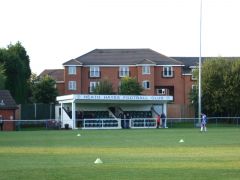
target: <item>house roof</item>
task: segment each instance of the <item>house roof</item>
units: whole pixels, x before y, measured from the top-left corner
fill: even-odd
[[[197,66],[199,61],[199,57],[170,57],[172,58],[182,62],[184,65],[188,67],[193,66]],[[202,60],[203,62],[205,59],[205,57],[203,57]]]
[[[148,59],[143,59],[143,60],[138,62],[137,64],[140,65],[147,65],[145,64],[150,65],[155,65],[157,64],[152,61]]]
[[[141,64],[145,61],[146,61],[151,64],[162,65],[181,65],[183,64],[179,61],[175,59],[168,57],[150,49],[96,49],[94,50],[89,52],[75,59],[68,61],[63,64],[64,66],[73,65],[132,65]]]
[[[46,75],[47,75],[53,78],[56,82],[63,81],[64,81],[64,69],[46,69],[38,76],[42,77]]]
[[[17,105],[15,101],[12,97],[9,91],[7,90],[0,90],[0,109],[17,109]]]
[[[190,67],[198,66],[199,62],[199,57],[170,57],[177,60],[181,62],[185,65],[183,68],[183,73],[187,74],[192,72]],[[240,59],[240,57],[202,57],[202,63],[207,60],[211,60],[219,58],[223,58],[227,60],[235,60]]]
[[[199,57],[170,57],[177,60],[181,62],[186,66],[190,67],[191,66],[198,66],[199,61]],[[204,60],[209,60],[219,58],[223,58],[227,60],[235,60],[240,59],[240,57],[202,57],[202,62],[206,61]]]

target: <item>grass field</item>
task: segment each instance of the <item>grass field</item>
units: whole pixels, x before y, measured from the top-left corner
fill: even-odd
[[[36,180],[51,179],[105,179],[181,179],[240,179],[240,128],[214,128],[205,133],[200,133],[198,129],[157,129],[127,130],[79,130],[67,131],[63,130],[57,131],[28,131],[6,132],[0,132],[0,179],[32,179]],[[101,158],[104,164],[94,164],[95,158]],[[184,143],[179,143],[180,138],[184,140]],[[76,136],[79,132],[82,136]]]

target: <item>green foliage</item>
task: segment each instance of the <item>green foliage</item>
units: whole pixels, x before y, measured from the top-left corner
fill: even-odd
[[[57,90],[55,86],[56,82],[52,78],[48,76],[45,76],[38,81],[33,81],[32,88],[33,102],[36,103],[54,103],[56,99],[57,94],[58,96]]]
[[[190,91],[189,96],[189,100],[190,102],[193,106],[195,110],[195,117],[197,117],[198,111],[197,113],[198,107],[198,89],[196,85],[195,85],[193,89]]]
[[[34,101],[33,93],[36,83],[37,83],[41,80],[40,79],[37,75],[38,74],[32,73],[28,82],[28,84],[30,88],[29,95],[28,93],[29,100],[27,100],[31,103],[34,103],[35,99]]]
[[[6,79],[5,70],[3,64],[0,64],[0,90],[3,89],[5,89],[5,83]]]
[[[208,115],[217,116],[240,116],[240,98],[239,94],[240,84],[240,60],[236,60],[226,59],[219,57],[220,58],[210,59],[205,61],[202,67],[202,108],[204,112],[208,113]],[[198,94],[198,90],[191,92],[190,98],[194,103],[195,107],[197,107],[198,99],[197,100]]]
[[[30,61],[26,51],[24,47],[22,46],[20,42],[18,42],[14,45],[10,44],[7,48],[0,49],[0,63],[4,64],[5,72],[6,77],[5,88],[9,90],[16,101],[18,103],[23,103],[27,102],[30,88],[28,82],[29,79],[31,74],[31,70],[29,65]]]
[[[137,82],[136,78],[126,77],[125,77],[121,79],[121,83],[120,87],[119,94],[126,95],[141,95],[141,93],[143,90],[142,86]]]
[[[93,94],[100,94],[104,95],[109,94],[113,94],[113,91],[112,84],[109,80],[105,79],[105,80],[100,81],[93,90]]]

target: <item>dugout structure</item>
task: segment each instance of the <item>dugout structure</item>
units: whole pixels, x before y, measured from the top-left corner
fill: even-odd
[[[17,105],[15,101],[8,90],[0,90],[0,120],[1,130],[8,131],[16,130],[15,129],[15,121],[13,121],[15,118],[16,111],[17,107]]]
[[[167,104],[173,100],[173,96],[153,96],[131,95],[100,95],[78,94],[71,94],[73,95],[58,96],[57,100],[59,104],[56,108],[56,119],[61,121],[61,127],[64,128],[76,129],[80,128],[85,129],[110,129],[133,128],[156,128],[156,116],[164,112],[167,116]]]

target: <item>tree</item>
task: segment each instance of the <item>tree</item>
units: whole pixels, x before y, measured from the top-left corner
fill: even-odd
[[[7,48],[0,49],[0,63],[4,64],[5,72],[6,77],[5,88],[9,90],[16,101],[18,103],[23,103],[27,102],[30,88],[28,84],[29,79],[31,74],[31,70],[29,64],[30,61],[26,51],[24,47],[22,46],[20,42],[18,42],[14,45],[10,44]]]
[[[126,77],[125,77],[121,79],[121,82],[119,94],[128,95],[141,95],[141,93],[143,90],[142,86],[137,82],[136,78]]]
[[[58,95],[57,90],[55,86],[56,82],[49,76],[44,76],[38,81],[34,82],[32,89],[33,98],[33,102],[38,103],[54,103],[56,100],[56,96]]]
[[[33,103],[34,101],[33,92],[36,85],[36,82],[37,84],[40,80],[39,76],[36,75],[38,74],[32,73],[30,78],[28,82],[29,88],[30,86],[30,90],[28,96],[29,100],[28,98],[28,102]]]
[[[109,80],[105,79],[105,80],[100,81],[93,90],[93,94],[100,94],[104,95],[109,94],[113,94],[113,91],[112,84]]]
[[[6,79],[5,70],[3,64],[0,64],[0,89],[4,89],[5,87],[5,83]]]
[[[240,100],[239,92],[240,84],[240,60],[233,60],[222,58],[213,58],[205,61],[202,67],[202,107],[203,111],[213,116],[236,116],[240,115],[240,104],[239,106]],[[190,98],[194,103],[194,107],[198,107],[197,102],[198,104],[198,89],[190,94]]]

